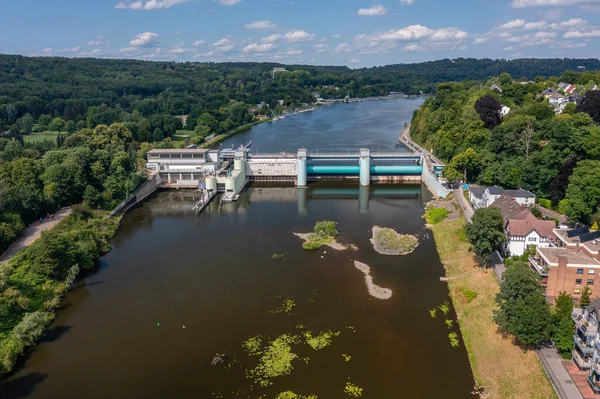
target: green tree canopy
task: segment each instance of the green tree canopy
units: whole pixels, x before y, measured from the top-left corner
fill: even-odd
[[[472,222],[467,225],[467,235],[480,262],[484,269],[488,265],[492,252],[498,250],[502,244],[506,241],[506,237],[504,233],[504,225],[503,218],[498,208],[494,207],[480,208],[475,211]]]

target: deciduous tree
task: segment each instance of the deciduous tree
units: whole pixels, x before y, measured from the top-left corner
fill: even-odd
[[[502,244],[506,241],[506,237],[504,233],[504,224],[502,215],[497,207],[489,207],[487,208],[480,208],[475,211],[472,222],[467,225],[467,234],[470,242],[481,264],[484,268],[488,265],[492,252],[498,250]]]

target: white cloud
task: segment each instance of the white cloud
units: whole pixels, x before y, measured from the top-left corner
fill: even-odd
[[[529,22],[524,25],[524,28],[527,30],[534,30],[544,28],[547,24],[547,22],[545,21],[540,21],[536,22]]]
[[[76,47],[70,48],[59,49],[51,48],[46,48],[42,50],[43,53],[48,55],[64,53],[76,53],[80,51],[82,47],[77,46]]]
[[[254,30],[263,30],[274,29],[278,26],[275,24],[268,20],[261,20],[259,21],[254,21],[243,26],[247,29]]]
[[[305,31],[301,30],[296,30],[294,31],[290,31],[283,35],[284,39],[289,42],[293,42],[308,41],[314,40],[316,36],[315,34],[311,34]]]
[[[229,6],[237,4],[243,1],[244,0],[218,0],[217,2],[222,5],[227,6]]]
[[[541,12],[544,17],[544,19],[549,20],[556,20],[560,18],[564,13],[564,9],[556,8],[558,9],[553,9]]]
[[[130,46],[141,47],[151,47],[158,43],[158,39],[159,35],[155,33],[151,32],[146,32],[136,35],[130,42]]]
[[[206,42],[203,40],[198,40],[193,43],[194,48],[195,47],[198,47],[204,44]]]
[[[120,9],[143,10],[147,10],[166,9],[178,4],[183,3],[190,1],[191,0],[127,0],[123,0],[114,7]]]
[[[224,38],[214,43],[213,42],[213,46],[225,46],[229,45],[233,43],[229,38]]]
[[[535,7],[565,7],[577,5],[583,5],[596,4],[600,3],[600,0],[512,0],[512,7],[518,8]]]
[[[342,36],[338,34],[334,34],[332,37],[335,39],[337,39],[341,37]]]
[[[291,49],[291,48],[284,54],[289,55],[299,55],[303,54],[303,50],[297,49]]]
[[[315,47],[317,53],[321,53],[325,52],[328,48],[329,46],[326,44],[319,43],[321,44],[317,44],[313,47]]]
[[[505,47],[501,50],[504,51],[512,51],[516,50],[516,47],[514,46],[507,46],[509,47]]]
[[[474,40],[474,44],[479,44],[487,42],[489,39],[489,37],[479,37]]]
[[[380,4],[377,4],[369,8],[360,8],[357,14],[360,16],[381,16],[385,15],[389,12],[388,11],[384,6]]]
[[[353,64],[357,64],[361,63],[361,61],[355,58],[354,58],[350,60],[349,63],[355,65]]]
[[[416,44],[409,44],[411,45],[406,45],[404,48],[405,51],[413,52],[420,51],[425,51],[425,48],[422,47]]]
[[[413,4],[415,0],[399,0],[401,4],[408,5]]]
[[[566,38],[585,38],[596,37],[600,37],[600,29],[591,29],[593,30],[583,31],[578,30],[570,31],[566,32],[563,37]]]
[[[266,43],[270,43],[274,42],[278,40],[282,37],[280,34],[275,34],[271,35],[260,40]]]
[[[242,51],[245,53],[265,53],[273,51],[276,47],[274,44],[270,43],[265,43],[261,44],[257,43],[253,43],[245,47]]]
[[[524,19],[517,19],[508,22],[500,26],[499,25],[499,29],[514,29],[523,27],[525,24],[526,23]]]

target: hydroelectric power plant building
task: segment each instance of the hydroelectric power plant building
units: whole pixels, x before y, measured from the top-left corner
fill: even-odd
[[[310,152],[306,149],[300,149],[294,154],[285,153],[273,154],[251,154],[248,148],[242,147],[236,150],[231,149],[219,150],[195,149],[156,149],[148,152],[147,170],[157,178],[157,187],[185,188],[205,188],[208,193],[225,193],[229,199],[235,199],[248,182],[288,182],[304,188],[310,181],[323,180],[355,180],[362,186],[368,186],[373,182],[424,182],[435,195],[442,197],[448,196],[449,191],[440,184],[434,175],[441,165],[433,165],[420,154],[408,152],[375,153],[366,148],[354,153],[326,153]]]

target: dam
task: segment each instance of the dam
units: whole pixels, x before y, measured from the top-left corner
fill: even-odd
[[[423,181],[435,195],[445,197],[447,192],[428,168],[426,160],[421,154],[409,152],[374,152],[367,148],[361,148],[358,152],[334,153],[326,153],[312,152],[305,148],[300,148],[295,154],[286,152],[261,154],[251,153],[248,146],[242,146],[238,149],[211,150],[203,149],[156,149],[148,152],[147,171],[157,179],[157,188],[197,188],[206,192],[207,196],[202,202],[206,202],[218,193],[223,193],[226,201],[236,200],[240,193],[249,182],[276,182],[292,184],[299,188],[305,188],[309,182],[323,180],[355,180],[360,187],[368,187],[371,183],[392,182],[405,182],[418,183]]]

